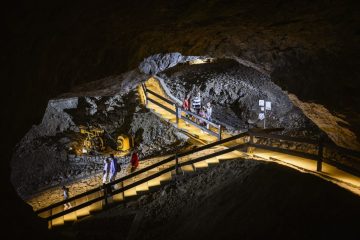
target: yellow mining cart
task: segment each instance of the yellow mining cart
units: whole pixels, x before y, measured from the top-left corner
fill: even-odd
[[[85,153],[87,153],[93,151],[101,151],[105,149],[104,142],[102,138],[102,134],[104,133],[104,130],[99,128],[87,127],[80,126],[80,133],[85,134],[87,135],[85,140],[84,140],[82,152]]]
[[[120,151],[127,151],[133,148],[133,141],[132,137],[124,134],[122,134],[118,136],[117,141],[117,150]]]

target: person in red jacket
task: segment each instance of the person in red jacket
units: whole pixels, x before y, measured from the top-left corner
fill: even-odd
[[[190,96],[188,94],[184,99],[182,104],[182,108],[185,110],[189,111],[190,110],[189,105],[189,100]]]
[[[183,101],[182,108],[187,111],[190,111],[190,95],[186,95],[186,96]],[[189,125],[187,121],[185,121],[186,126],[188,126]],[[188,118],[190,117],[188,114],[184,115]]]
[[[132,154],[130,164],[131,162],[131,172],[132,172],[137,168],[139,164],[139,160],[136,148],[135,148]]]

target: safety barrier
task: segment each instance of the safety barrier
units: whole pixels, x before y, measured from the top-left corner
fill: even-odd
[[[269,134],[269,132],[280,131],[284,129],[268,129],[264,130],[252,130],[215,142],[181,153],[172,156],[158,162],[114,181],[91,190],[54,204],[39,210],[35,212],[40,216],[46,212],[51,212],[44,218],[49,221],[65,215],[88,206],[94,203],[101,201],[105,201],[105,206],[109,206],[107,199],[112,196],[126,191],[169,172],[174,171],[177,175],[181,167],[199,162],[211,158],[222,155],[226,153],[240,149],[244,150],[252,147],[274,151],[291,155],[303,157],[317,161],[317,171],[321,171],[321,167],[323,159],[322,154],[322,146],[338,148],[339,150],[353,155],[360,156],[360,152],[339,148],[328,143],[323,144],[321,140],[316,140]],[[256,143],[254,138],[266,138],[294,142],[298,142],[315,145],[318,149],[317,154],[306,153],[298,151],[265,145],[266,144]],[[179,158],[187,156],[197,152],[201,151],[233,141],[241,138],[245,138],[243,142],[219,151],[180,163]],[[113,191],[107,191],[113,186],[120,183],[161,166],[171,162],[174,164],[168,167],[142,179]],[[85,202],[66,210],[58,212],[54,214],[50,211],[64,204],[90,195],[97,192],[101,192],[101,196]],[[110,205],[115,207],[116,204]]]
[[[174,102],[146,88],[145,84],[142,84],[142,90],[145,95],[145,105],[147,102],[151,102],[172,114],[176,117],[176,124],[179,124],[179,119],[183,119],[186,122],[195,126],[205,132],[218,138],[220,141],[222,137],[222,126],[206,119],[190,111],[185,110]],[[149,98],[149,94],[150,94],[172,106],[174,109],[170,108],[150,97]],[[203,126],[196,122],[203,122],[207,124],[209,128]],[[193,117],[191,118],[187,116]]]
[[[357,176],[360,176],[359,170],[352,168],[333,159],[324,155],[325,150],[331,150],[343,155],[347,156],[349,158],[357,158],[360,162],[360,152],[340,147],[334,144],[329,142],[325,142],[323,138],[316,139],[310,139],[294,137],[279,135],[271,134],[264,132],[257,132],[249,131],[250,139],[249,146],[262,149],[278,152],[291,155],[305,158],[310,159],[317,161],[317,171],[322,171],[322,164],[325,159],[328,163],[338,168]],[[261,138],[265,138],[275,140],[291,142],[303,143],[311,145],[315,149],[317,149],[317,154],[313,154],[305,152],[298,151],[275,147],[264,144],[254,143],[254,137]]]
[[[135,172],[109,183],[103,185],[99,187],[56,203],[42,209],[35,211],[36,214],[41,215],[44,213],[52,210],[67,203],[72,202],[75,200],[88,196],[97,192],[102,192],[101,196],[85,202],[71,208],[54,214],[50,213],[50,214],[44,218],[49,221],[65,215],[88,206],[94,203],[104,200],[107,205],[107,198],[125,191],[135,187],[145,182],[155,178],[173,170],[177,171],[180,167],[204,160],[210,158],[224,154],[246,146],[246,144],[239,144],[218,152],[182,163],[177,162],[179,158],[190,155],[194,153],[208,149],[212,147],[216,146],[247,136],[246,132],[225,139],[190,150],[182,153],[176,154],[170,157],[152,165],[139,170]],[[148,177],[141,180],[120,188],[114,191],[108,192],[107,189],[111,189],[111,187],[115,185],[124,181],[140,175],[141,174],[147,172],[172,161],[174,161],[174,165],[156,173]]]

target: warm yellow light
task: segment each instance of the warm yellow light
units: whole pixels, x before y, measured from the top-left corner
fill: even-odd
[[[141,104],[146,105],[146,96],[144,91],[142,87],[141,86],[140,84],[137,88],[139,96],[140,96],[140,100]]]
[[[82,153],[87,153],[87,151],[84,147],[82,150]]]
[[[214,61],[214,58],[209,58],[205,59],[198,59],[192,60],[188,62],[190,65],[196,64],[200,64],[211,63]]]

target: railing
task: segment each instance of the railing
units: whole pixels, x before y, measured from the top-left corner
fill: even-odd
[[[324,142],[323,138],[315,139],[310,139],[286,136],[271,134],[264,132],[257,132],[249,131],[250,139],[249,146],[267,150],[274,151],[295,156],[311,159],[317,161],[317,171],[322,171],[322,164],[325,159],[329,164],[330,164],[335,166],[354,175],[360,176],[359,170],[348,166],[344,164],[325,156],[325,152],[331,149],[333,151],[339,154],[358,159],[360,162],[360,152],[340,147],[334,144],[328,142]],[[312,146],[316,150],[316,154],[312,153],[298,151],[286,149],[278,147],[271,146],[264,144],[254,142],[254,137],[261,138],[265,138],[273,140],[277,140],[291,142],[304,143]]]
[[[147,102],[151,102],[172,114],[174,114],[176,118],[176,124],[179,124],[179,119],[183,119],[186,122],[195,126],[205,132],[218,138],[218,140],[221,140],[222,136],[222,126],[206,119],[190,111],[185,110],[172,101],[146,88],[145,84],[141,85],[143,91],[145,94],[145,104],[147,104]],[[175,109],[172,109],[157,101],[149,96],[149,94],[150,94],[172,106]],[[196,121],[206,123],[209,128],[203,126],[197,123]],[[186,116],[192,116],[193,119],[192,119]],[[215,127],[215,131],[211,130]],[[185,112],[185,115],[181,114]],[[194,119],[196,119],[194,122],[193,118]]]
[[[100,201],[105,201],[105,206],[107,203],[107,198],[114,195],[119,194],[164,174],[175,170],[176,174],[181,167],[211,158],[242,148],[254,147],[287,154],[297,156],[303,157],[317,161],[317,171],[322,171],[321,167],[323,158],[322,153],[322,146],[326,146],[329,147],[329,145],[323,144],[319,141],[308,139],[283,136],[266,133],[272,131],[278,131],[282,129],[267,129],[264,131],[251,131],[239,134],[207,145],[174,155],[158,162],[150,166],[146,167],[112,182],[70,198],[59,202],[52,205],[36,211],[38,215],[56,208],[64,204],[97,192],[103,193],[102,196],[90,200],[66,210],[57,213],[45,218],[49,221],[83,208]],[[266,138],[284,141],[297,142],[315,145],[318,150],[317,154],[306,153],[267,145],[255,142],[253,137],[260,138]],[[187,156],[203,150],[239,139],[246,137],[248,138],[243,143],[237,144],[226,149],[180,163],[179,162],[179,158]],[[107,192],[107,189],[111,189],[112,186],[130,179],[164,164],[169,163],[173,161],[173,165],[133,183],[113,191]],[[340,148],[344,152],[360,157],[360,152]]]
[[[245,132],[207,145],[181,153],[172,156],[150,166],[146,167],[128,175],[114,181],[110,183],[105,184],[99,187],[83,193],[72,197],[36,211],[34,212],[41,215],[41,214],[73,201],[90,195],[99,192],[104,193],[103,196],[98,197],[78,205],[71,208],[52,215],[45,218],[49,221],[65,215],[88,206],[92,204],[104,200],[107,204],[107,198],[125,191],[130,189],[173,170],[178,170],[182,166],[188,165],[200,161],[230,152],[242,147],[246,147],[246,144],[239,144],[218,152],[213,153],[209,155],[205,156],[185,162],[181,163],[177,162],[179,158],[201,151],[247,136],[247,133]],[[111,187],[117,184],[125,181],[155,168],[164,164],[172,162],[175,161],[174,165],[145,178],[139,181],[135,182],[111,192],[107,192],[107,189],[111,189]]]

